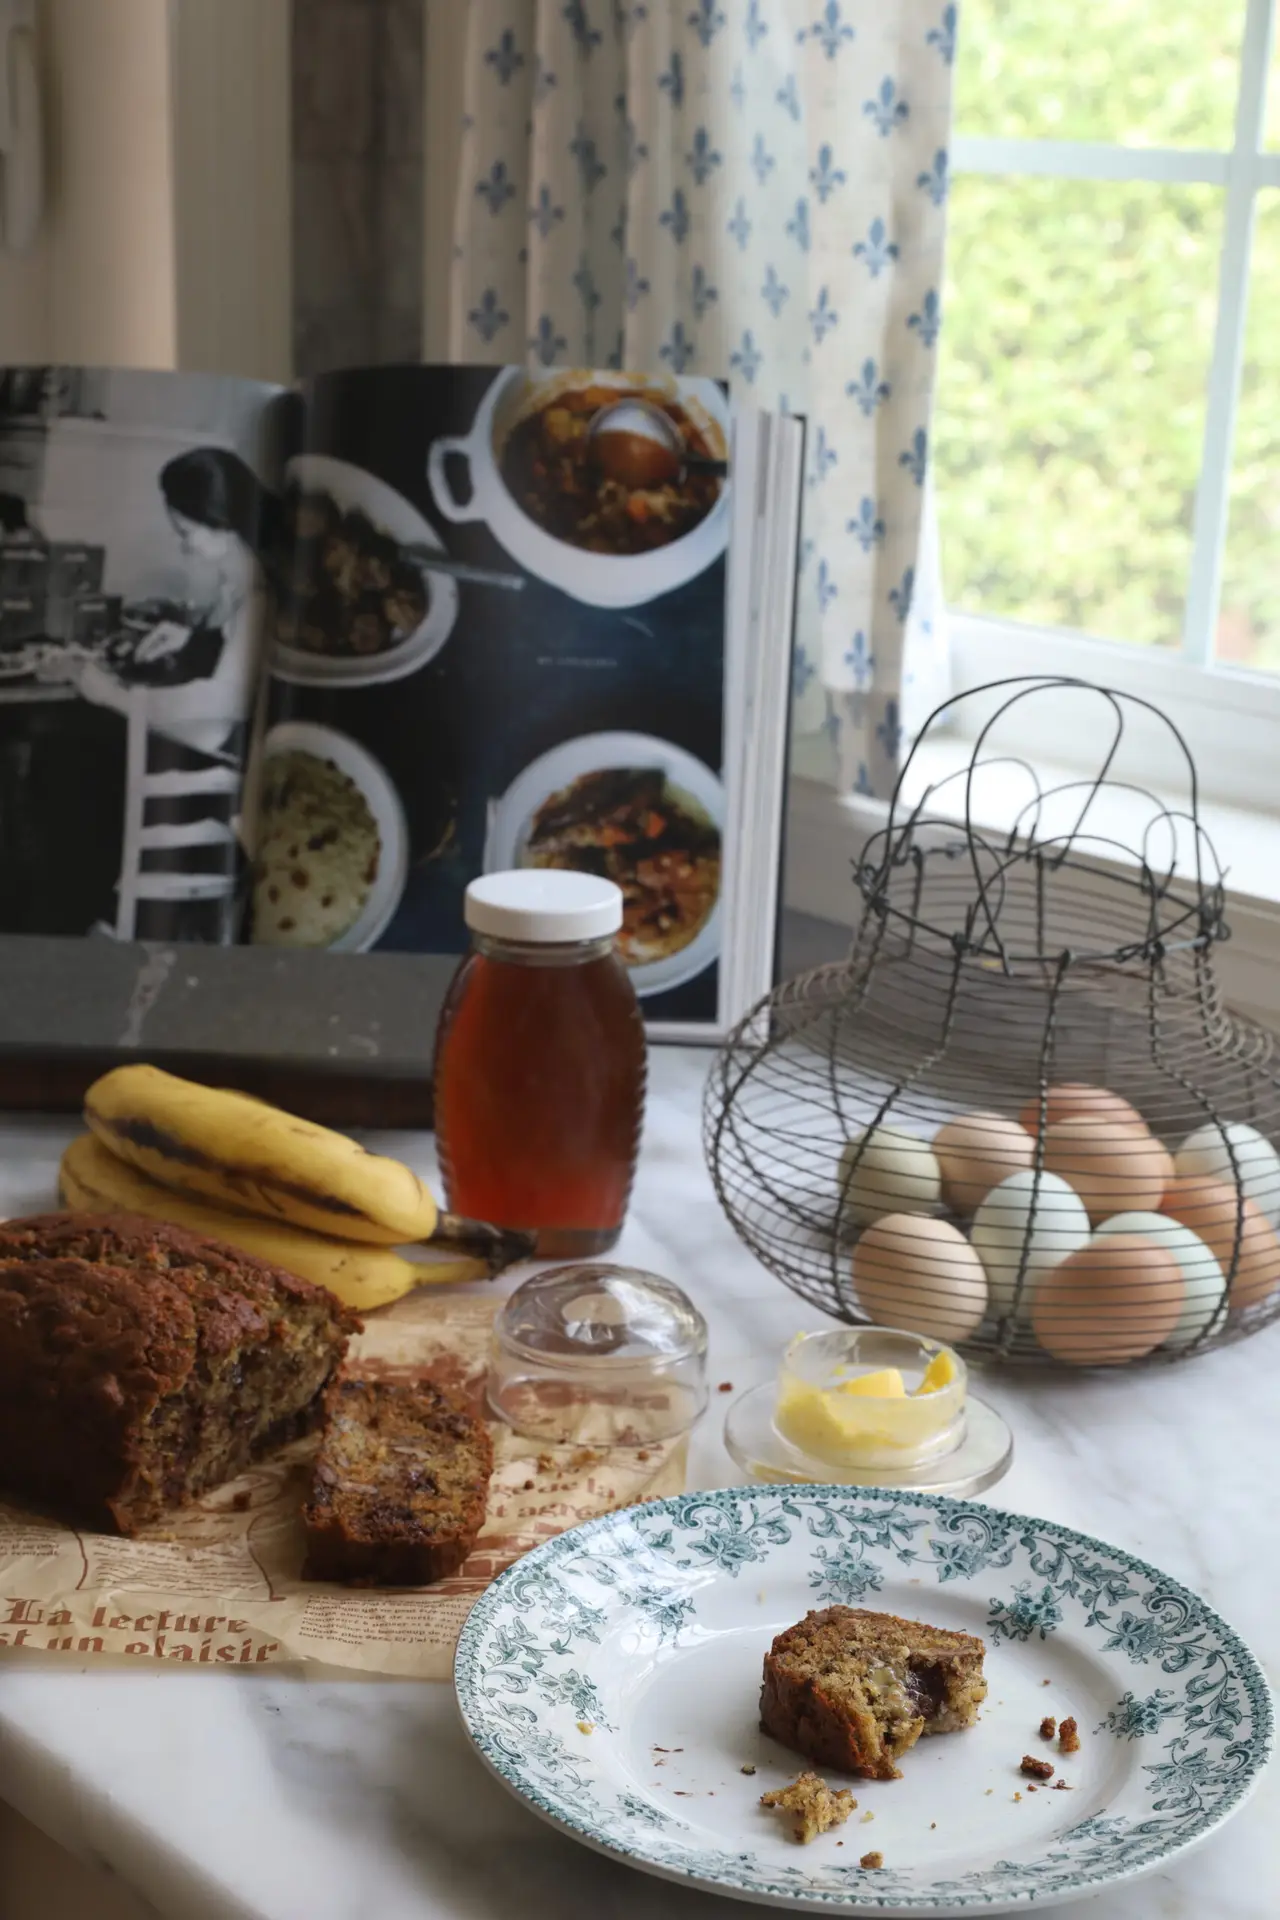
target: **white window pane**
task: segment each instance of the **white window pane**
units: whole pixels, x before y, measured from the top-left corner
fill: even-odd
[[[1232,477],[1229,526],[1216,643],[1220,661],[1280,673],[1280,323],[1280,192],[1261,193],[1257,205],[1250,295]]]
[[[956,81],[956,128],[962,134],[1219,148],[1231,145],[1246,0],[1015,0],[961,0]]]
[[[1180,643],[1216,298],[1223,197],[1210,187],[963,176],[954,181],[948,242],[948,278],[934,434],[945,593],[953,606],[1143,644],[1175,647]]]

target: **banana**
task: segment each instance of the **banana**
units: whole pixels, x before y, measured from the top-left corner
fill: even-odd
[[[165,1187],[208,1198],[233,1209],[346,1240],[395,1246],[432,1237],[440,1215],[426,1184],[400,1162],[370,1154],[349,1138],[233,1091],[205,1088],[146,1065],[127,1065],[107,1073],[87,1090],[84,1112],[88,1125],[111,1152]]]
[[[131,1212],[160,1220],[236,1247],[324,1287],[345,1304],[364,1312],[397,1300],[421,1285],[467,1281],[485,1277],[488,1265],[478,1258],[416,1263],[387,1247],[332,1240],[283,1223],[272,1223],[225,1211],[206,1202],[183,1197],[157,1184],[107,1150],[92,1133],[73,1140],[63,1156],[59,1175],[63,1202],[75,1212]]]

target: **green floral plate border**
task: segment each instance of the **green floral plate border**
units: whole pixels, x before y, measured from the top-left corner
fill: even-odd
[[[641,1870],[731,1896],[805,1910],[939,1916],[1041,1909],[1163,1868],[1235,1813],[1257,1784],[1270,1755],[1274,1728],[1269,1688],[1256,1658],[1217,1613],[1180,1583],[1127,1553],[1056,1524],[944,1497],[837,1486],[777,1489],[754,1487],[684,1494],[604,1516],[545,1543],[505,1572],[477,1601],[459,1639],[454,1680],[464,1725],[482,1760],[518,1798],[567,1834]],[[873,1604],[888,1575],[926,1588],[975,1589],[985,1608],[988,1649],[1053,1639],[1080,1644],[1115,1680],[1115,1701],[1095,1732],[1126,1744],[1127,1769],[1114,1801],[1050,1835],[1032,1857],[1001,1857],[950,1878],[928,1866],[863,1870],[825,1846],[803,1850],[804,1865],[780,1865],[777,1846],[752,1850],[749,1825],[740,1851],[708,1847],[694,1822],[620,1781],[608,1715],[620,1652],[652,1661],[699,1643],[699,1608],[733,1582],[745,1616],[761,1579],[787,1568],[805,1573],[812,1604]],[[583,1726],[603,1736],[587,1743]]]

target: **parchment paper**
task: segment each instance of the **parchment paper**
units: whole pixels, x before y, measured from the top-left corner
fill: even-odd
[[[0,1503],[0,1645],[67,1653],[240,1666],[306,1660],[378,1674],[447,1679],[460,1627],[476,1597],[497,1574],[539,1542],[595,1515],[684,1488],[686,1441],[609,1451],[585,1445],[549,1447],[494,1425],[495,1465],[485,1525],[473,1554],[456,1577],[421,1590],[376,1592],[300,1580],[305,1540],[299,1516],[316,1441],[303,1441],[132,1541],[82,1533]],[[350,1350],[348,1364],[359,1372],[397,1378],[427,1378],[475,1397],[483,1386],[494,1303],[474,1296],[434,1297],[425,1290],[372,1317]]]

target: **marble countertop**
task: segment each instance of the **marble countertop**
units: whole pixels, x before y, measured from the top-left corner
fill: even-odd
[[[368,1681],[317,1669],[253,1673],[145,1671],[13,1655],[0,1664],[0,1796],[67,1850],[106,1869],[153,1911],[176,1920],[506,1920],[513,1915],[560,1920],[639,1920],[660,1905],[672,1920],[743,1920],[758,1909],[657,1882],[574,1846],[510,1799],[469,1752],[448,1686]],[[1208,1597],[1255,1647],[1274,1683],[1280,1675],[1280,1540],[1275,1532],[1280,1324],[1256,1338],[1180,1367],[1109,1378],[987,1374],[980,1389],[1008,1417],[1017,1438],[1014,1467],[989,1500],[1086,1530],[1158,1564]],[[712,1326],[712,1379],[740,1389],[771,1373],[780,1345],[796,1331],[828,1324],[755,1263],[725,1224],[703,1169],[698,1115],[705,1054],[673,1049],[655,1053],[646,1137],[630,1224],[617,1256],[671,1275],[697,1299]],[[1055,1909],[1067,1920],[1274,1920],[1280,1883],[1280,1768],[1273,1768],[1253,1800],[1225,1831],[1171,1870],[1109,1895]],[[57,1157],[71,1130],[62,1121],[0,1121],[0,1215],[53,1205]],[[716,1395],[691,1449],[690,1484],[730,1484],[738,1477],[720,1443],[726,1396]],[[429,1138],[394,1136],[394,1150],[429,1172],[435,1163]]]

